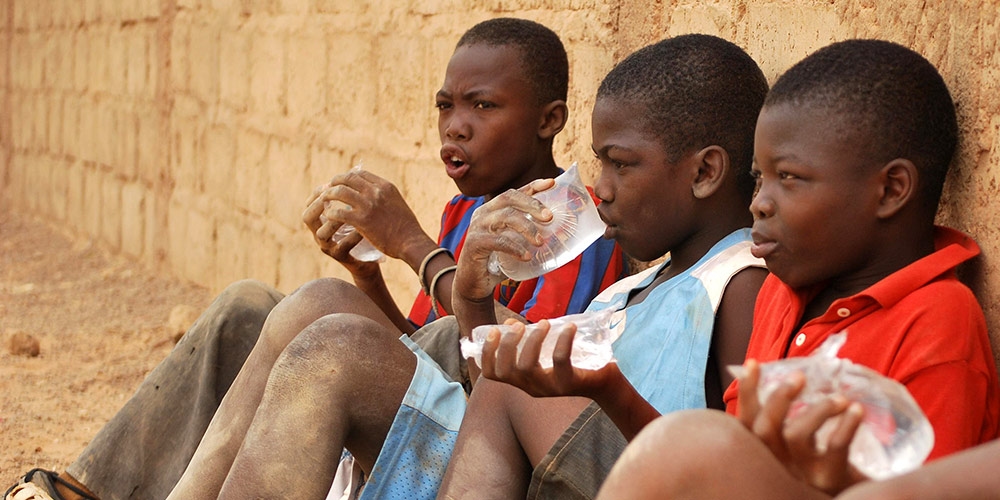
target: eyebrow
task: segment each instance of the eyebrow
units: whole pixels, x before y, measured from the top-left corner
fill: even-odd
[[[459,95],[464,100],[471,100],[481,96],[491,97],[494,93],[487,89],[473,89]],[[454,98],[454,95],[450,92],[443,89],[437,91],[436,96],[449,99]]]
[[[615,144],[610,144],[606,145],[599,149],[596,149],[592,143],[591,147],[592,151],[598,156],[603,155],[607,155],[610,151],[615,149],[623,151],[632,151],[628,148]]]

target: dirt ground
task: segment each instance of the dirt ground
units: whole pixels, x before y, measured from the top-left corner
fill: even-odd
[[[180,326],[170,326],[171,310],[201,311],[212,300],[207,289],[163,277],[121,257],[109,255],[90,242],[71,238],[61,229],[29,215],[0,206],[0,494],[22,474],[34,466],[62,470],[76,457],[91,437],[127,399],[145,376],[171,349]],[[28,336],[38,341],[39,355],[15,354],[21,347],[30,352],[32,341],[22,342]]]

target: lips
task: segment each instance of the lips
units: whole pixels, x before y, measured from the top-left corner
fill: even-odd
[[[446,145],[441,148],[440,156],[445,165],[447,174],[453,179],[458,180],[465,176],[471,167],[466,154],[461,148],[453,145]]]
[[[777,249],[777,242],[762,233],[756,231],[752,231],[751,235],[753,243],[750,249],[752,255],[757,258],[766,259]]]
[[[602,209],[603,203],[597,205],[598,214],[600,218],[605,224],[606,226],[603,237],[606,239],[614,239],[618,233],[618,226],[609,221],[609,218]]]

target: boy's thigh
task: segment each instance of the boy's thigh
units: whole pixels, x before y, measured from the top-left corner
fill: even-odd
[[[502,404],[507,414],[512,428],[531,466],[537,466],[584,409],[589,405],[590,399],[579,397],[565,397],[535,398],[513,386],[498,383],[503,389]]]
[[[628,443],[623,435],[596,403],[591,402],[558,438],[543,459],[535,466],[529,487],[527,498],[564,499],[587,499],[595,497],[608,474]]]

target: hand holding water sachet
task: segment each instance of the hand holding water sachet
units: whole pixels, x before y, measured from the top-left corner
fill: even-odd
[[[351,248],[349,252],[350,256],[359,261],[366,262],[385,262],[385,255],[374,246],[366,238],[362,237],[360,241]],[[342,223],[337,229],[331,237],[331,241],[335,243],[339,243],[351,234],[356,232],[356,228],[352,224]],[[327,211],[337,207],[338,202],[331,200],[325,203],[324,209],[324,213],[320,215],[320,221],[323,226],[327,226],[336,223],[325,215]],[[360,172],[364,169],[360,163],[351,168],[351,172]],[[353,207],[345,203],[340,203],[345,210],[349,210]]]
[[[608,325],[614,311],[610,308],[594,312],[590,311],[547,320],[548,330],[537,357],[539,366],[544,369],[553,367],[553,355],[558,340],[565,329],[573,325],[575,329],[570,360],[574,367],[583,369],[596,370],[614,360],[611,345],[617,337]],[[463,358],[473,358],[480,367],[483,363],[482,358],[484,344],[491,330],[497,329],[501,337],[517,335],[522,328],[524,331],[517,347],[518,356],[522,354],[526,342],[530,336],[539,334],[543,327],[538,324],[521,325],[517,324],[506,324],[502,325],[483,325],[473,329],[471,339],[460,339]]]
[[[610,319],[615,313],[614,307],[600,311],[575,314],[527,325],[511,320],[504,325],[484,325],[473,330],[472,339],[462,339],[462,357],[471,358],[480,366],[484,377],[514,385],[534,397],[561,396],[582,396],[596,399],[599,393],[609,391],[622,376],[614,360],[612,345],[617,335],[610,327]]]
[[[804,383],[798,394],[791,402],[785,420],[786,424],[808,411],[809,407],[831,397],[842,398],[863,410],[861,421],[850,442],[847,462],[866,476],[877,479],[883,479],[916,469],[930,453],[934,443],[934,432],[923,412],[903,385],[866,367],[835,356],[846,340],[846,332],[830,336],[811,356],[784,359],[759,365],[756,386],[757,404],[750,405],[755,408],[764,407],[768,400],[779,391],[786,392],[790,384]],[[847,417],[846,412],[825,421],[814,434],[815,451],[820,454],[825,452],[842,419]],[[741,411],[743,407],[742,396],[750,389],[747,378],[750,374],[745,366],[729,366],[730,372],[740,380]]]
[[[528,214],[522,214],[537,227],[543,243],[531,250],[531,260],[522,261],[508,254],[496,252],[490,257],[489,266],[490,272],[505,275],[514,280],[521,281],[540,276],[571,261],[604,233],[606,226],[600,218],[597,209],[578,172],[577,164],[573,163],[571,167],[555,178],[555,184],[550,188],[532,195],[552,213],[552,220],[543,223],[536,221]]]

